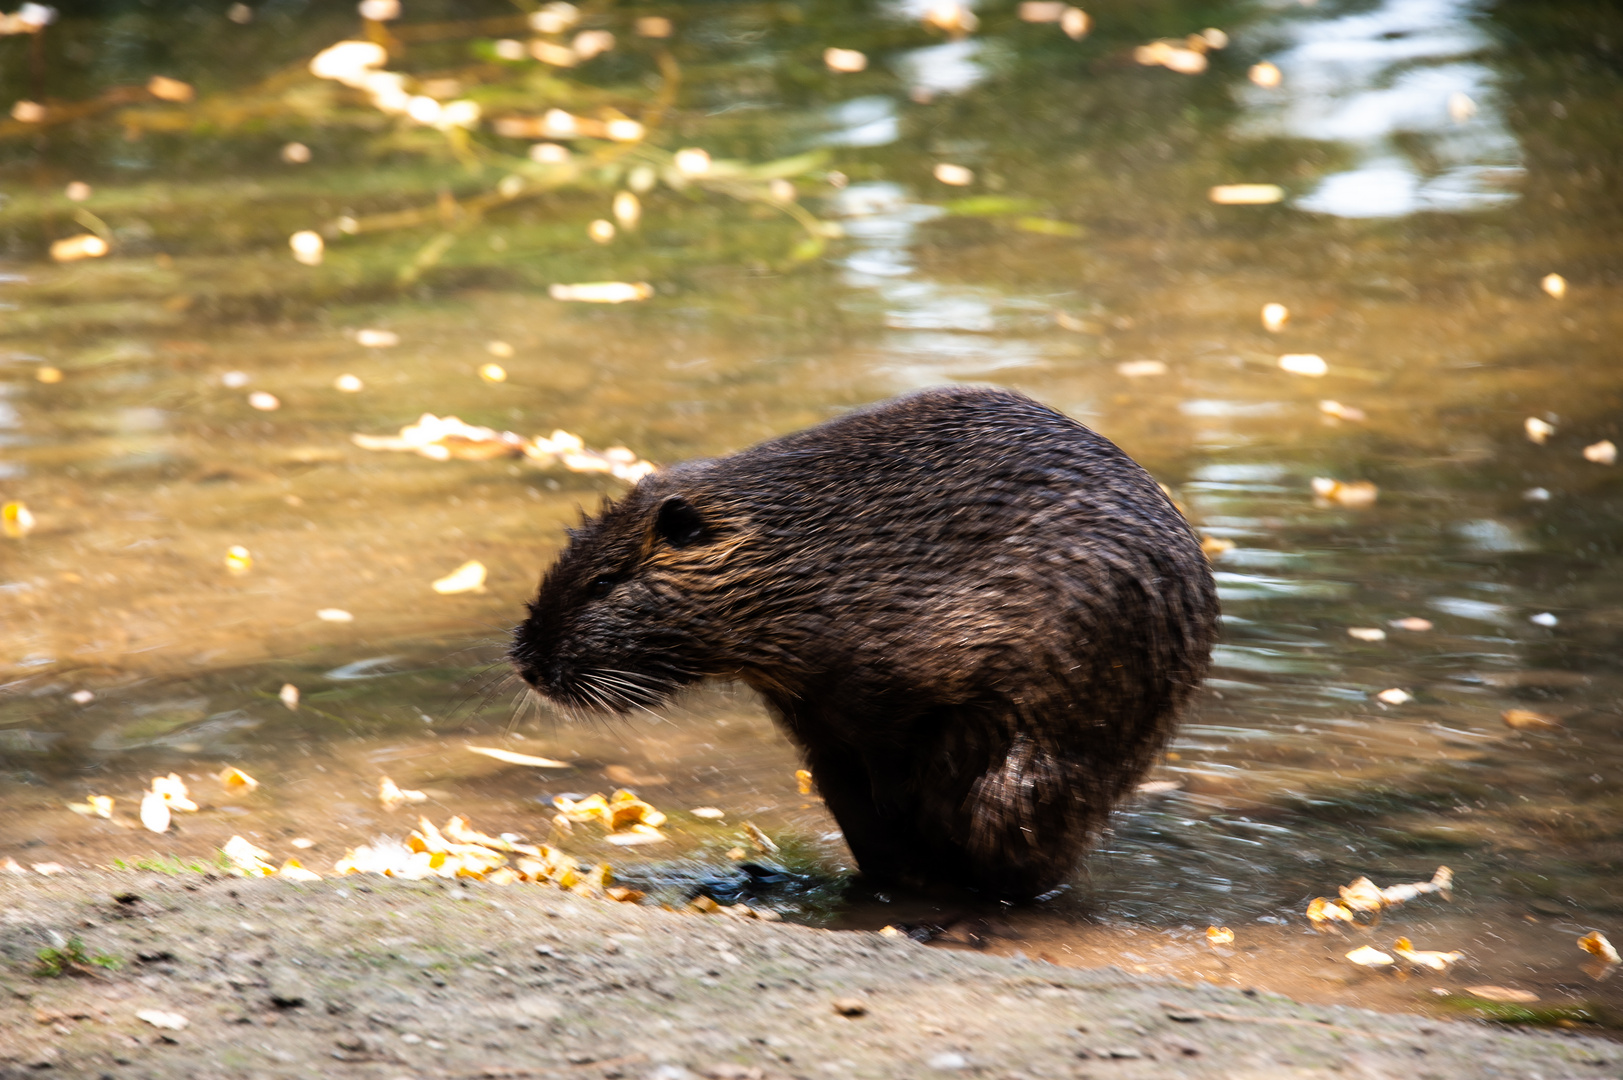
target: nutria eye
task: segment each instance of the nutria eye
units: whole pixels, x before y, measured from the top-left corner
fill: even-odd
[[[656,521],[656,529],[661,537],[674,548],[684,548],[708,539],[710,535],[708,527],[696,509],[680,496],[671,496],[660,505]]]
[[[612,592],[619,583],[621,579],[617,577],[608,575],[604,575],[594,578],[589,585],[589,591],[593,598],[601,598]]]

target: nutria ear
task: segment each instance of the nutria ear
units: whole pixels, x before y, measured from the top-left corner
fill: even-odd
[[[656,520],[656,529],[659,535],[674,548],[684,548],[709,538],[709,529],[695,508],[680,496],[671,496],[660,505]]]

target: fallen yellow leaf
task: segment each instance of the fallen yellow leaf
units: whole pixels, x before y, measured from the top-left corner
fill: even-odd
[[[146,792],[142,798],[139,814],[143,827],[155,833],[165,833],[171,825],[171,811],[163,796],[155,792]]]
[[[235,835],[222,847],[222,853],[228,861],[233,871],[249,876],[269,876],[275,873],[277,868],[269,863],[270,853],[258,847],[239,835]]]
[[[1391,965],[1396,962],[1392,956],[1370,946],[1362,946],[1345,954],[1347,959],[1357,965],[1368,967],[1378,967]]]
[[[1442,971],[1461,958],[1463,954],[1457,951],[1445,952],[1414,950],[1411,940],[1405,937],[1394,942],[1393,951],[1397,956],[1419,967],[1423,967],[1435,971]]]
[[[194,812],[199,809],[198,805],[190,799],[188,790],[183,780],[174,772],[165,777],[154,777],[151,783],[152,792],[161,797],[171,810]]]
[[[295,858],[289,858],[273,875],[279,878],[305,882],[322,880],[321,875],[303,867],[299,860]]]

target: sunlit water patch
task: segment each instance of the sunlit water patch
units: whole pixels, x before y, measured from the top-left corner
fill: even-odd
[[[1496,72],[1479,58],[1497,45],[1478,25],[1483,9],[1472,0],[1388,0],[1375,6],[1335,16],[1300,11],[1253,31],[1260,38],[1281,38],[1284,44],[1268,57],[1284,76],[1278,88],[1248,87],[1243,95],[1250,112],[1240,126],[1243,133],[1340,143],[1357,159],[1354,167],[1325,177],[1296,203],[1301,209],[1345,217],[1396,217],[1420,211],[1461,212],[1489,209],[1513,201],[1523,173],[1521,148],[1506,120]]]

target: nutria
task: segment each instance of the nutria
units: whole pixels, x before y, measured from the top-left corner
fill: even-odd
[[[646,707],[703,678],[736,679],[758,690],[800,749],[863,874],[872,880],[952,882],[1007,896],[1034,896],[1062,882],[1116,804],[1149,770],[1206,670],[1219,612],[1212,577],[1190,526],[1151,477],[1108,439],[1027,397],[998,389],[935,389],[895,399],[719,459],[692,461],[656,472],[574,531],[514,635],[510,660],[530,687],[564,705],[615,711]]]

